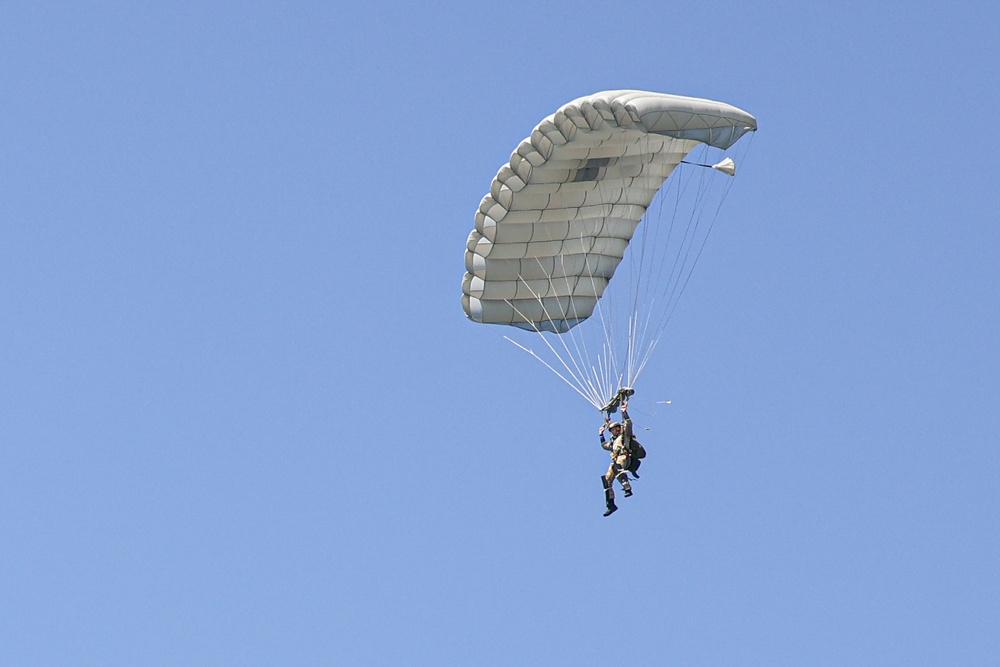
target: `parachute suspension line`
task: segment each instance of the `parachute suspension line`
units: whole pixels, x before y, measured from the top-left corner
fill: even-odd
[[[602,406],[607,400],[607,396],[614,377],[620,374],[620,363],[616,341],[617,316],[613,309],[614,304],[605,299],[599,299],[595,305],[603,339],[601,353],[598,358],[600,392],[602,396]],[[616,203],[621,201],[622,192],[613,202],[611,186],[606,185],[604,180],[598,178],[595,183],[601,210],[600,218],[595,224],[600,224],[603,229],[614,216]],[[611,158],[604,168],[609,172],[617,167],[620,173],[621,157]],[[598,265],[587,267],[592,284],[596,284],[594,272]],[[620,156],[625,152],[623,144],[620,151],[616,151]],[[606,284],[605,291],[612,286]]]
[[[707,229],[704,235],[693,260],[689,271],[682,284],[673,308],[668,316],[668,320],[672,315],[677,303],[685,290],[705,248],[720,214],[723,205],[733,185],[733,180],[727,180],[714,211],[709,220]],[[701,216],[699,212],[699,221]]]
[[[626,287],[630,293],[622,301],[630,306],[615,319],[621,319],[625,330],[625,342],[624,357],[620,371],[616,371],[617,382],[605,388],[608,395],[618,387],[622,386],[623,378],[625,384],[631,385],[634,374],[634,363],[636,352],[636,332],[641,294],[646,282],[644,278],[647,260],[648,229],[637,222],[637,227],[633,232],[630,241],[635,242],[634,234],[638,231],[638,243],[625,252],[628,281]],[[644,137],[630,145],[635,146],[634,156],[640,164],[651,162],[656,152],[648,136]],[[618,159],[616,163],[618,174],[617,182],[626,183],[625,166],[623,159]],[[621,151],[618,153],[623,156],[630,155],[629,146],[624,133],[619,138]],[[604,198],[610,201],[610,192],[606,192]],[[640,166],[639,175],[645,170]],[[622,200],[619,192],[618,201]]]
[[[630,294],[623,300],[631,306],[627,319],[628,325],[625,365],[626,385],[633,386],[646,367],[678,305],[700,259],[724,201],[720,201],[712,215],[706,207],[706,195],[716,181],[707,180],[717,176],[708,170],[691,173],[688,169],[677,169],[672,177],[666,179],[666,186],[655,198],[637,230],[637,236],[629,246],[629,260],[622,269],[628,269]],[[641,159],[650,162],[662,154],[687,152],[683,143],[672,140],[662,140],[655,146],[647,140]],[[668,215],[664,209],[670,192],[676,193]],[[726,192],[732,187],[732,181],[724,179]],[[621,181],[626,181],[623,167],[620,171]],[[731,163],[728,158],[717,164]],[[623,285],[621,276],[616,285]],[[687,196],[694,187],[693,197]],[[708,147],[702,147],[703,152],[708,153]],[[640,309],[639,304],[644,304],[648,307]],[[667,238],[661,243],[663,234]]]
[[[572,381],[568,379],[552,365],[545,360],[532,350],[526,347],[506,336],[504,338],[530,354],[576,391],[590,403],[595,405],[595,407],[599,407],[599,400],[595,398],[596,394],[591,388],[591,396],[587,392],[588,386],[574,375],[572,370],[545,337],[542,331],[535,327],[535,331],[553,354],[563,366],[567,374],[572,377]],[[515,312],[524,317],[515,307]]]
[[[658,267],[657,279],[649,281],[647,301],[651,306],[647,312],[641,333],[642,341],[640,348],[642,356],[636,363],[636,380],[644,370],[664,331],[665,324],[674,308],[679,295],[677,289],[689,267],[689,250],[697,239],[698,229],[696,213],[700,204],[700,197],[692,205],[689,193],[692,186],[686,170],[678,167],[678,163],[674,163],[674,167],[666,181],[666,186],[659,194],[656,208],[649,213],[646,224],[659,232],[666,227],[666,243],[656,243],[654,251],[661,249],[662,259],[653,263]],[[693,147],[680,141],[675,141],[668,152],[676,156],[687,154]],[[667,215],[664,210],[667,199],[672,194],[673,200]]]
[[[604,301],[598,300],[595,305],[598,314],[598,318],[601,323],[604,340],[602,346],[602,353],[597,356],[597,360],[600,370],[592,368],[598,390],[598,395],[606,394],[611,383],[615,367],[614,348],[609,331],[609,321],[605,318],[603,305]],[[588,276],[595,295],[597,290],[593,267],[587,266]]]
[[[634,239],[628,263],[631,293],[627,301],[631,306],[628,315],[628,330],[625,367],[625,384],[633,387],[639,371],[639,360],[645,356],[645,336],[651,316],[652,308],[644,308],[640,319],[640,304],[653,305],[648,297],[655,282],[648,274],[660,265],[656,274],[662,273],[662,264],[657,261],[658,255],[660,229],[656,225],[651,229],[648,221],[644,223],[640,221],[637,230],[638,238]],[[643,140],[638,152],[639,159],[645,163],[645,167],[640,167],[640,173],[654,162],[658,156],[666,152],[672,140],[659,137],[654,141],[647,136]],[[641,220],[647,219],[648,206]],[[621,172],[624,181],[624,168]],[[668,239],[671,232],[668,228]]]
[[[636,288],[633,299],[631,327],[629,338],[629,364],[627,386],[634,386],[641,369],[641,363],[637,358],[649,356],[641,353],[647,349],[646,343],[649,326],[656,304],[655,299],[650,297],[653,287],[662,276],[664,263],[658,261],[661,229],[658,225],[650,226],[648,211],[643,217],[646,221],[641,226],[637,247],[643,262],[647,263],[651,270],[656,269],[656,276],[645,277],[642,264],[636,282]],[[647,304],[641,323],[639,317],[639,303]],[[673,228],[672,224],[667,230],[667,241],[665,245],[669,248],[669,242]],[[655,160],[656,151],[649,149],[649,161]],[[663,197],[657,202],[662,211]]]
[[[732,181],[727,180],[719,203],[709,221],[707,230],[704,235],[687,272],[682,281],[678,282],[671,296],[672,304],[664,322],[664,327],[672,316],[702,254],[720,212],[722,204],[732,185]],[[685,253],[684,264],[687,265],[697,234],[697,227],[701,225],[704,209],[704,202],[707,197],[711,183],[706,184],[707,179],[713,176],[707,171],[701,173],[696,199],[693,219],[695,232],[692,236],[692,240]]]
[[[681,294],[679,287],[686,284],[685,275],[690,278],[691,270],[689,262],[691,255],[691,250],[696,241],[700,222],[700,212],[704,194],[701,181],[699,182],[691,216],[686,226],[671,275],[671,281],[669,287],[670,293],[667,299],[666,320],[664,324],[668,321],[678,302]]]
[[[627,343],[623,349],[621,342],[623,332],[627,337],[628,325],[627,309],[622,306],[630,304],[631,298],[621,299],[613,299],[600,301],[601,316],[606,354],[608,360],[602,399],[606,402],[610,393],[616,389],[628,372],[629,352]],[[616,283],[613,288],[617,291],[632,290],[631,275],[625,272],[630,281]],[[616,212],[612,204],[608,209],[604,218],[604,224],[608,224],[614,218]],[[624,171],[620,158],[615,164],[620,176]],[[603,198],[611,199],[606,193]]]
[[[577,356],[574,360],[575,364],[578,368],[586,365],[586,360],[591,358],[585,335],[580,335],[575,325],[567,332],[572,339]],[[602,385],[600,377],[595,374],[592,365],[588,373],[581,369],[581,375],[587,378],[589,388],[597,397],[604,393],[599,389]],[[589,262],[585,261],[585,265],[591,284],[592,291],[596,294],[596,284],[593,269],[589,266]],[[575,297],[571,297],[573,320],[580,320]],[[586,248],[586,242],[581,231],[579,239],[581,249]],[[564,256],[560,254],[560,261],[566,274]],[[593,250],[593,242],[589,248]],[[579,278],[576,287],[579,287]]]
[[[634,293],[632,297],[632,304],[629,341],[629,367],[625,385],[634,386],[638,369],[637,361],[641,356],[646,345],[643,332],[646,328],[652,305],[649,295],[658,275],[661,271],[659,256],[661,230],[656,226],[649,226],[648,205],[639,223],[638,261],[632,263],[636,268]],[[645,163],[644,169],[649,169],[668,152],[673,140],[662,137],[651,138],[647,136],[644,142],[642,159]]]
[[[673,257],[667,282],[663,284],[661,298],[665,300],[659,320],[656,324],[652,326],[652,308],[650,312],[651,316],[643,333],[644,337],[649,336],[649,343],[644,348],[644,354],[637,367],[637,376],[644,370],[668,323],[693,272],[696,262],[690,262],[691,252],[697,241],[700,218],[704,196],[703,188],[699,185],[691,213]],[[690,185],[682,171],[673,178],[678,182],[677,196],[671,217],[670,228],[672,232],[680,211],[680,205]],[[704,240],[699,248],[698,257],[704,246]],[[660,211],[662,216],[662,205]]]
[[[700,212],[702,205],[704,192],[703,187],[704,178],[700,178],[692,206],[692,211],[684,230],[671,271],[669,284],[664,288],[664,294],[667,298],[667,311],[672,312],[676,305],[678,296],[677,289],[681,283],[690,257],[690,251],[696,239],[700,220]],[[690,187],[690,182],[684,182],[682,188],[678,190],[678,197],[680,201]],[[667,288],[671,293],[667,296]]]
[[[662,274],[662,263],[658,262],[659,237],[661,231],[658,226],[649,227],[648,210],[642,218],[647,221],[640,224],[639,237],[635,246],[638,250],[640,259],[635,272],[635,288],[633,292],[630,325],[628,357],[627,386],[634,386],[639,370],[637,361],[645,347],[645,333],[648,329],[648,324],[655,305],[649,296],[657,277]],[[650,146],[648,141],[643,159],[649,163],[654,161],[658,151]],[[646,304],[642,318],[640,323],[640,304]],[[654,276],[647,275],[647,271],[656,271]],[[670,237],[670,229],[668,229],[668,241]],[[662,198],[659,204],[662,208]],[[634,262],[630,265],[636,266]]]
[[[602,352],[597,359],[600,370],[595,370],[595,378],[598,389],[598,395],[602,397],[600,403],[605,402],[603,396],[609,393],[613,378],[617,372],[618,365],[615,350],[613,331],[614,331],[614,317],[605,317],[605,300],[598,300],[595,306],[604,339],[602,346]],[[594,273],[594,267],[587,265],[587,270],[591,284],[596,294],[596,279]]]
[[[626,374],[629,360],[627,348],[625,360],[620,359],[618,343],[619,319],[614,302],[601,298],[596,301],[595,307],[597,318],[600,322],[603,341],[601,353],[597,357],[597,366],[592,368],[602,405],[607,399],[607,395],[616,387],[615,378],[621,379],[624,365]],[[623,158],[630,153],[625,133],[612,133],[612,141],[620,142],[615,153],[616,157],[611,157],[603,168],[608,172],[617,171],[618,179],[610,179],[620,184],[617,189],[606,180],[601,178],[594,179],[598,196],[597,200],[602,209],[598,224],[603,228],[620,214],[615,208],[625,198],[627,203]],[[600,260],[588,261],[592,257],[601,257],[601,255],[588,255],[588,259],[585,263],[586,274],[590,281],[593,293],[597,295],[597,279],[594,272],[602,266]],[[591,232],[593,240],[599,231],[595,228]],[[607,281],[608,276],[602,275],[600,280]],[[602,294],[609,288],[606,281]],[[593,241],[590,250],[595,247]]]
[[[532,350],[524,346],[504,334],[504,338],[522,350],[526,352],[544,365],[587,401],[599,409],[601,407],[601,403],[595,400],[592,396],[588,396],[578,385],[564,377],[561,373]],[[536,333],[543,333],[536,329]]]
[[[654,334],[637,371],[637,377],[646,366],[675,311],[701,257],[720,214],[723,205],[735,181],[725,179],[721,195],[709,219],[706,231],[697,244],[697,229],[701,224],[705,211],[704,201],[712,184],[705,185],[708,178],[713,178],[712,172],[702,172],[692,212],[694,233],[685,251],[684,258],[677,276],[677,282],[666,286],[664,292],[670,291],[668,308],[664,310],[661,320],[654,329]],[[748,151],[753,134],[742,152],[743,158]],[[693,258],[688,262],[692,250],[695,250]],[[711,167],[716,165],[703,165],[699,163],[687,163]],[[728,170],[718,169],[726,173],[732,175]],[[685,183],[682,187],[687,188],[689,184]],[[678,184],[683,179],[677,178]],[[707,146],[704,151],[708,151]]]
[[[587,344],[587,338],[575,327],[562,335],[563,339],[568,335],[573,341],[577,356],[574,360],[575,365],[579,368],[586,365],[586,360],[593,358]],[[610,383],[609,377],[591,365],[589,369],[589,374],[581,370],[581,375],[588,378],[589,389],[602,401],[607,387]],[[597,295],[596,277],[591,263],[587,261],[584,266],[591,284],[592,292]],[[601,301],[597,299],[595,306],[598,311],[598,318],[605,322]],[[571,300],[574,318],[580,318],[575,299]],[[609,348],[607,342],[607,336],[605,332],[604,355]],[[585,240],[581,232],[580,240],[581,248],[585,247]],[[560,255],[560,259],[565,269],[565,259]],[[614,365],[613,356],[610,360],[610,367]],[[602,361],[602,356],[598,355],[598,362]],[[593,250],[593,242],[589,248]]]
[[[599,396],[599,392],[587,379],[579,364],[578,359],[569,349],[564,339],[560,336],[560,341],[567,356],[575,368],[572,368],[549,341],[538,327],[508,299],[506,301],[511,307],[524,321],[532,323],[532,327],[560,363],[576,384],[574,385],[550,365],[540,358],[533,352],[519,345],[538,359],[558,376],[573,387],[591,403],[599,407],[601,399],[588,397],[586,391],[594,397]],[[548,321],[553,321],[552,316],[545,305],[542,297],[519,275],[518,279],[529,291],[538,303]],[[552,291],[553,280],[550,275],[549,280],[550,291]],[[537,257],[535,261],[542,265]]]
[[[582,390],[595,397],[591,402],[599,400],[599,391],[594,386],[583,366],[587,357],[585,341],[577,336],[575,325],[566,332],[558,337],[564,351],[569,359],[573,364],[574,370],[573,375]],[[568,298],[572,308],[573,319],[579,319],[579,312],[572,294]],[[540,304],[547,319],[551,322],[552,316],[545,307],[538,295],[532,292]],[[559,258],[565,277],[566,273],[565,258],[561,254]],[[567,344],[567,337],[572,341],[575,350],[571,350]],[[557,354],[557,358],[569,369],[565,361]],[[564,310],[561,316],[565,318],[568,313]],[[541,260],[536,257],[536,262],[541,266]],[[553,281],[550,276],[549,283],[551,288]],[[581,343],[585,349],[581,351]]]
[[[636,339],[639,326],[639,310],[634,310],[628,324],[629,328],[628,337],[628,381],[625,383],[630,386],[634,384],[633,380],[635,377],[635,363]]]
[[[652,225],[656,231],[657,237],[654,248],[661,246],[658,240],[660,229],[663,225],[663,207],[669,191],[676,187],[677,194],[674,200],[667,230],[667,237],[662,246],[664,259],[655,263],[658,267],[657,275],[654,280],[649,281],[648,294],[654,293],[654,286],[664,285],[664,294],[671,283],[677,268],[677,254],[683,246],[683,236],[674,255],[673,262],[668,262],[674,241],[674,236],[680,214],[680,208],[686,186],[682,173],[678,173],[667,180],[666,189],[658,195],[656,224]],[[647,301],[651,303],[656,301],[655,297],[650,296]],[[668,277],[665,281],[663,277],[666,273]],[[655,310],[650,309],[650,317]],[[648,220],[647,225],[653,222]]]

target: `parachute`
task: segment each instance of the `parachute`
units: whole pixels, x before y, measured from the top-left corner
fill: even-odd
[[[694,149],[724,151],[758,127],[753,115],[727,104],[710,100],[634,90],[613,90],[574,99],[541,121],[499,170],[475,215],[475,227],[467,240],[462,302],[466,315],[475,322],[507,325],[537,333],[557,360],[551,363],[508,337],[545,364],[598,409],[617,386],[634,386],[690,277],[715,218],[703,225],[707,188],[671,176],[681,163],[735,175],[735,163],[729,156],[712,164],[685,160]],[[638,250],[634,248],[639,225],[664,182],[679,181],[670,225],[644,226]],[[631,273],[622,293],[611,299],[612,281],[626,257]],[[627,306],[624,314],[614,314],[606,301]],[[600,320],[600,326],[581,325],[591,318]],[[681,194],[692,198],[689,210]],[[710,170],[698,169],[700,179]],[[554,343],[545,334],[559,335]]]

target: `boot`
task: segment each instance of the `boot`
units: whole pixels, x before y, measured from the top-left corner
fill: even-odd
[[[624,496],[629,498],[632,494],[631,486],[630,485],[627,474],[623,470],[623,472],[619,474],[618,479],[620,482],[624,491]]]
[[[618,509],[614,501],[614,491],[607,479],[603,475],[601,479],[603,487],[605,491],[606,503],[606,510],[603,515],[603,516],[607,517]]]

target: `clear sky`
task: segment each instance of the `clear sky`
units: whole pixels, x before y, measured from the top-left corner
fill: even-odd
[[[0,665],[1000,665],[1000,452],[1000,312],[997,43],[1000,11],[996,2],[834,3],[764,2],[359,2],[10,2],[0,8]],[[756,115],[760,127],[691,282],[631,405],[649,455],[633,496],[605,520],[599,477],[608,461],[597,443],[598,412],[502,336],[504,328],[470,323],[459,306],[464,247],[476,208],[497,169],[539,120],[574,97],[612,88],[635,88],[724,100]]]

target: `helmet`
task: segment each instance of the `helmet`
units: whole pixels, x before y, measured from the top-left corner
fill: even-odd
[[[621,424],[618,422],[610,422],[608,425],[608,430],[611,430],[617,427],[617,428],[621,428]]]

